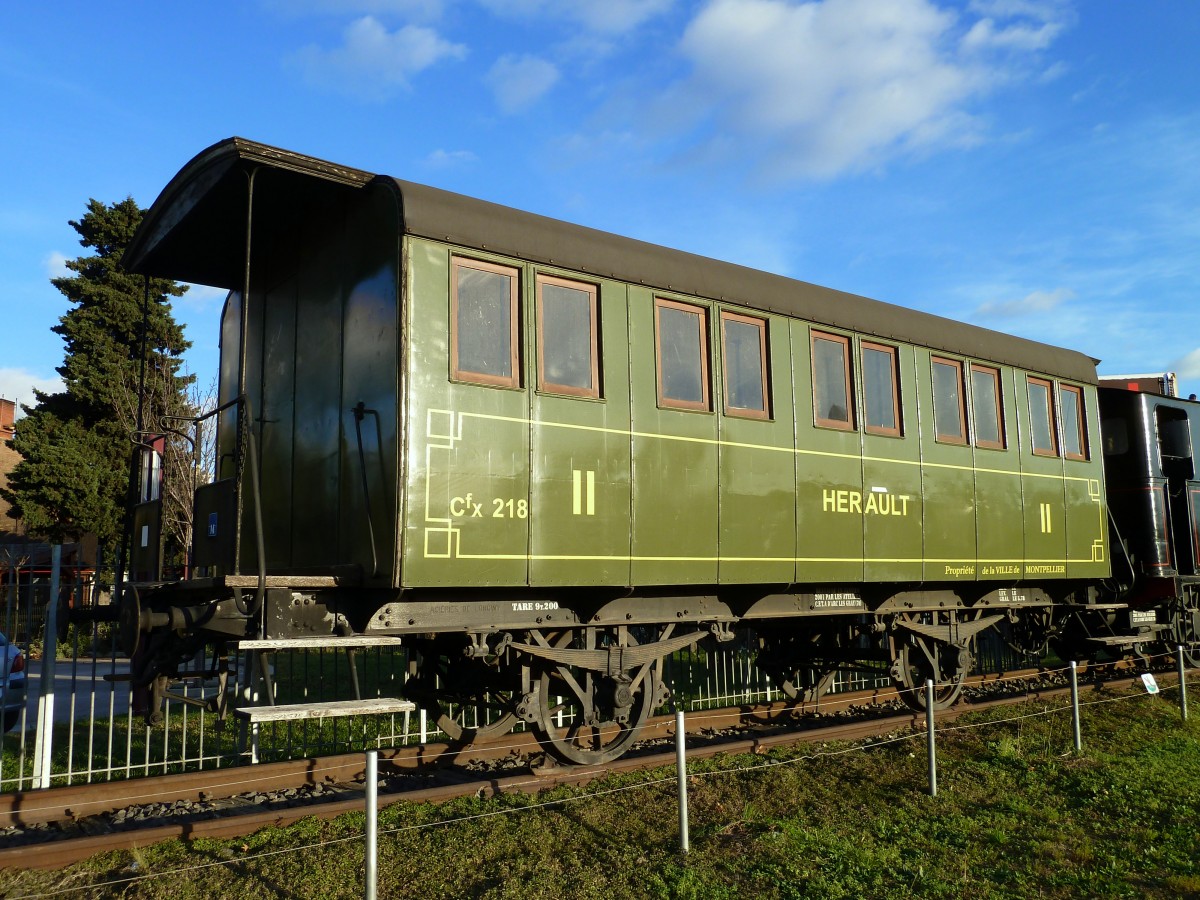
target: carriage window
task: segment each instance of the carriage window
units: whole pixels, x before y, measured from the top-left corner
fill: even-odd
[[[849,360],[849,339],[843,336],[815,332],[811,333],[813,391],[814,405],[814,422],[819,426],[850,430],[855,427],[852,411],[851,380]]]
[[[935,433],[937,440],[950,443],[965,444],[967,440],[965,416],[962,363],[958,361],[932,357],[934,419]]]
[[[508,387],[520,387],[518,324],[518,274],[516,269],[473,260],[455,258],[452,265],[451,286],[451,376],[465,381]]]
[[[1051,382],[1027,375],[1032,443],[1033,454],[1047,456],[1058,456],[1058,451],[1054,422],[1054,413]]]
[[[725,406],[726,414],[759,418],[769,418],[769,407],[767,385],[767,323],[763,320],[722,311],[721,315],[724,376]]]
[[[1003,421],[1002,395],[998,370],[973,364],[971,370],[974,434],[976,446],[989,449],[1004,449],[1006,445]]]
[[[895,348],[863,341],[861,347],[865,426],[867,432],[899,437],[901,433],[898,380],[897,353]]]
[[[1059,385],[1059,395],[1063,432],[1062,436],[1063,454],[1066,458],[1076,460],[1087,460],[1088,450],[1081,389],[1073,386]]]
[[[705,308],[656,297],[656,336],[659,404],[664,407],[708,411],[710,407],[707,338],[707,312]]]
[[[548,276],[539,276],[537,280],[538,306],[538,367],[539,389],[598,399],[599,389],[597,290],[595,286]]]

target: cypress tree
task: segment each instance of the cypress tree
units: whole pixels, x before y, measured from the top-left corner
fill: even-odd
[[[142,328],[145,280],[120,268],[121,257],[142,218],[144,212],[131,197],[108,206],[92,198],[83,217],[69,223],[79,233],[81,245],[93,252],[65,263],[71,275],[52,279],[52,283],[73,305],[53,329],[65,342],[64,363],[57,369],[65,386],[59,393],[35,392],[36,403],[25,407],[11,444],[23,457],[11,474],[5,497],[12,505],[12,515],[23,519],[28,532],[56,541],[77,539],[87,532],[95,533],[109,560],[120,539],[128,486],[130,458],[137,439],[138,388],[143,349]],[[145,340],[146,390],[144,420],[146,429],[158,430],[162,414],[190,414],[188,391],[194,377],[181,373],[181,355],[189,346],[165,299],[183,294],[187,287],[165,279],[151,279]],[[191,535],[174,535],[179,542]],[[186,514],[190,533],[190,509]],[[164,521],[166,532],[174,530]]]

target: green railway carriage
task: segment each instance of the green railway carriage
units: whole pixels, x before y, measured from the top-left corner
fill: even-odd
[[[578,761],[616,752],[663,694],[656,661],[677,646],[755,619],[774,622],[761,659],[801,697],[819,693],[831,669],[865,653],[880,653],[909,691],[927,675],[960,687],[975,634],[1007,617],[1034,646],[1053,630],[1053,602],[1087,603],[1089,584],[1110,574],[1094,360],[1081,354],[232,138],[197,155],[164,190],[125,256],[131,271],[215,285],[231,291],[223,313],[217,477],[196,494],[195,578],[181,585],[162,582],[156,548],[134,544],[131,567],[142,584],[128,630],[151,638],[191,608],[216,640],[404,634],[436,667],[440,684],[483,678],[493,707],[550,731],[547,695],[572,682],[568,668],[587,673],[576,713],[621,731],[617,739],[559,739],[559,750]],[[414,694],[434,693],[432,668],[414,676]],[[640,660],[612,671],[614,646]],[[164,639],[151,668],[165,669],[171,650]],[[137,521],[154,524],[153,502],[141,506]]]

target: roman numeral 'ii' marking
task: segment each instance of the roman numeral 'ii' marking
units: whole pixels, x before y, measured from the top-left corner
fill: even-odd
[[[585,472],[578,470],[573,470],[573,515],[583,515],[586,507],[586,515],[595,516],[595,472],[590,470]],[[586,506],[584,494],[583,482],[586,473]]]

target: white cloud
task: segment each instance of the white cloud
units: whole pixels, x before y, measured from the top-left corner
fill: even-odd
[[[445,59],[462,59],[466,54],[466,46],[445,41],[433,29],[409,24],[391,33],[373,16],[365,16],[346,26],[341,46],[327,50],[314,45],[305,46],[290,62],[301,69],[307,81],[316,86],[375,101],[386,100],[400,90],[409,88],[410,77]]]
[[[485,77],[485,81],[492,90],[502,111],[506,113],[513,113],[529,107],[554,86],[559,77],[558,69],[552,63],[537,57],[526,55],[522,56],[506,55],[497,60]]]
[[[172,298],[174,303],[180,303],[199,310],[208,311],[219,311],[223,306],[229,292],[228,289],[196,284],[189,284],[187,292],[181,298]]]
[[[1168,369],[1177,373],[1180,378],[1187,379],[1200,379],[1200,348],[1197,348],[1179,359],[1171,363]]]
[[[44,258],[43,262],[45,274],[49,279],[64,277],[70,277],[73,273],[65,266],[68,259],[65,255],[57,251],[53,251]]]
[[[693,112],[691,127],[711,136],[709,142],[727,142],[774,177],[827,177],[876,166],[895,156],[979,143],[983,126],[968,108],[971,101],[1022,73],[1022,66],[1051,43],[1064,25],[1043,5],[996,2],[986,6],[995,16],[966,25],[959,13],[938,7],[930,0],[813,0],[711,0],[687,26],[678,49],[692,67],[691,75],[673,91],[669,101]],[[1022,16],[1014,21],[1000,16]]]
[[[1035,290],[1018,300],[997,301],[983,303],[975,310],[975,314],[981,316],[1012,318],[1049,313],[1076,296],[1075,291],[1068,288],[1059,288],[1052,291]]]
[[[443,149],[437,149],[428,155],[424,161],[425,165],[432,168],[447,168],[476,162],[478,158],[476,154],[467,150],[448,151]]]
[[[1067,16],[1067,0],[971,0],[968,7],[981,15],[999,18],[1016,17],[1024,17],[1042,21],[1060,20]]]
[[[64,386],[60,378],[56,376],[50,378],[42,377],[23,369],[7,367],[0,367],[0,398],[18,401],[17,416],[21,415],[20,404],[33,404],[35,400],[33,392],[34,388],[51,393],[63,391]]]
[[[995,21],[988,17],[975,23],[963,38],[962,45],[966,50],[978,50],[992,48],[1009,49],[1023,51],[1043,50],[1048,47],[1062,30],[1062,25],[1055,22],[1046,22],[1036,26],[1022,24],[1002,25],[998,27]]]
[[[478,0],[482,5],[497,15],[533,19],[552,15],[573,20],[593,31],[611,35],[627,33],[653,17],[663,14],[673,6],[675,0],[566,0]]]
[[[291,16],[321,13],[352,15],[373,14],[396,15],[409,19],[431,20],[440,18],[446,5],[444,0],[264,0],[265,5],[278,13]]]
[[[957,105],[975,89],[976,74],[951,60],[945,48],[954,19],[923,0],[903,0],[885,5],[866,0],[841,0],[796,4],[778,0],[714,0],[689,24],[679,47],[695,68],[690,93],[698,102],[709,96],[721,125],[749,135],[778,141],[773,167],[787,174],[826,176],[869,165],[891,150],[945,139],[946,134],[968,130]]]

